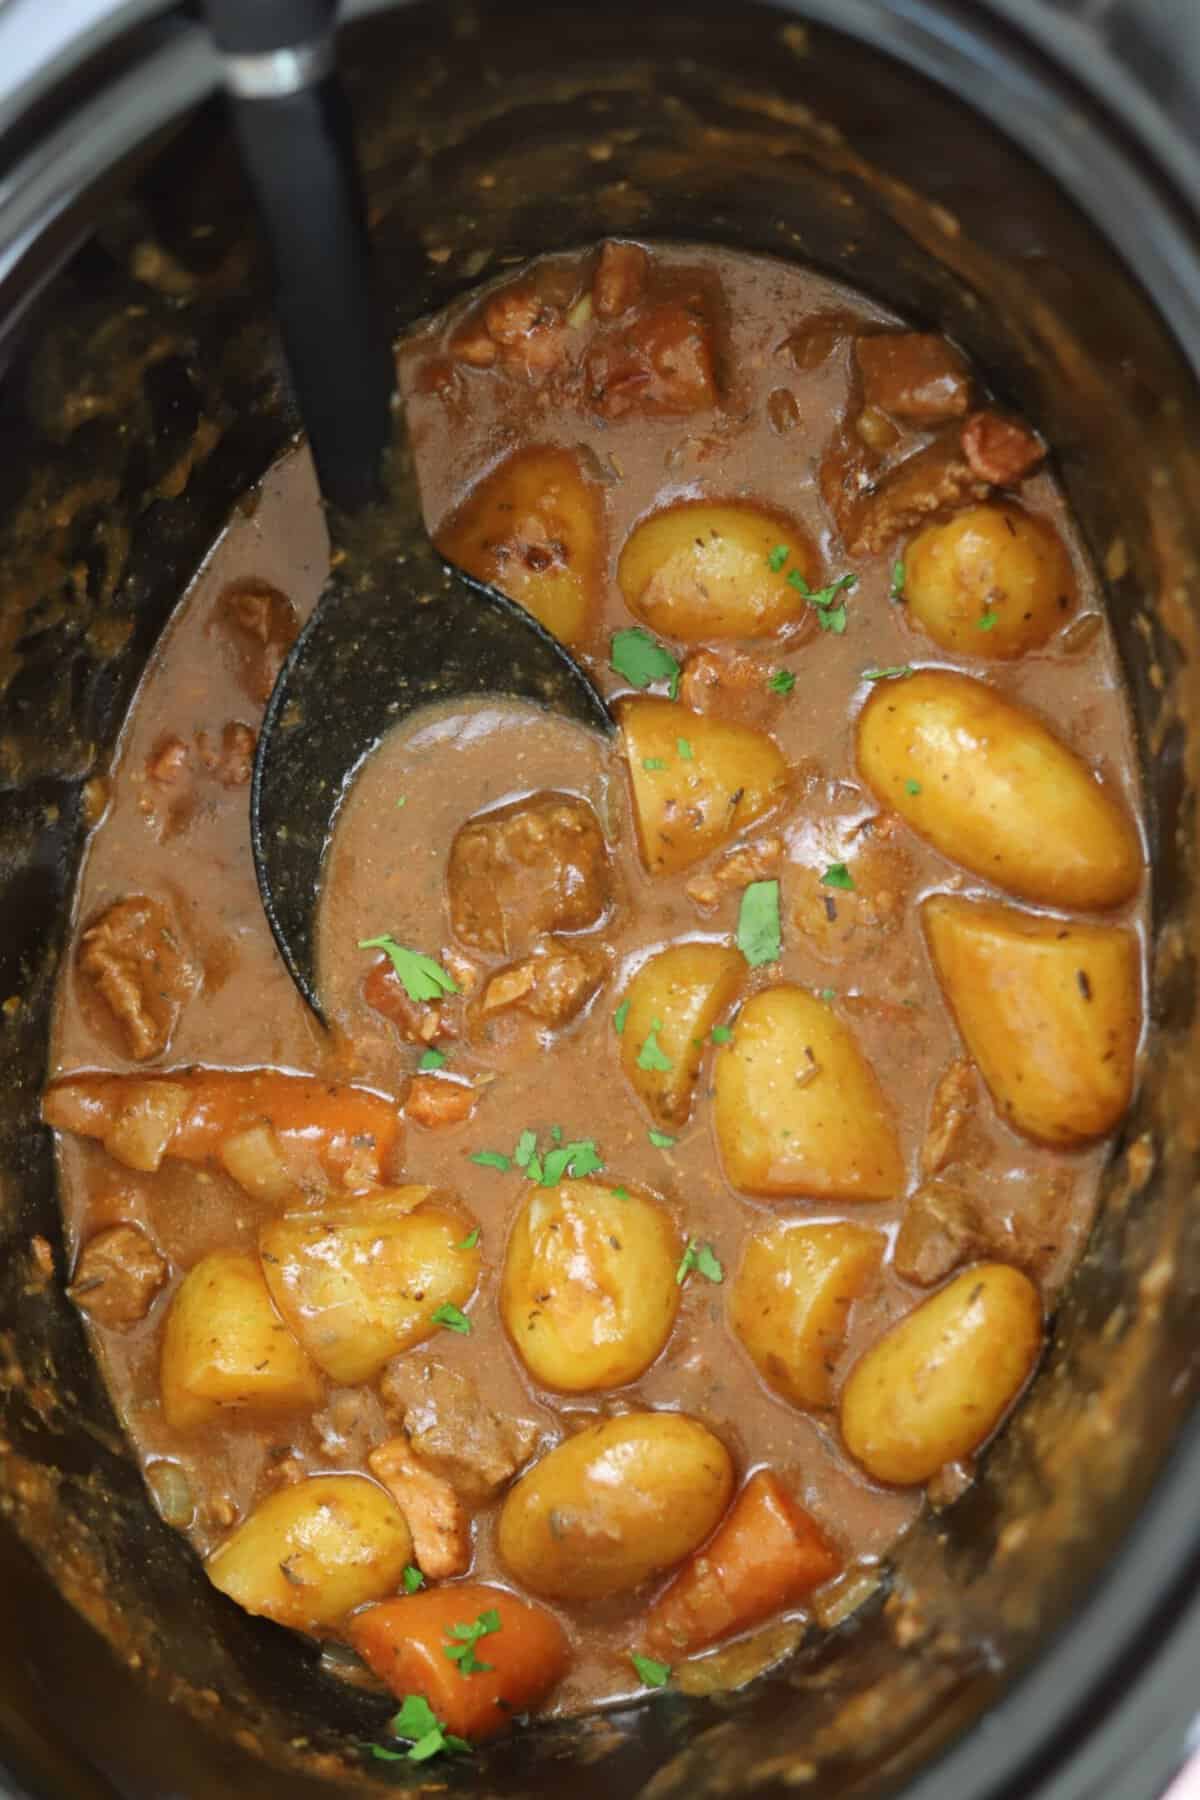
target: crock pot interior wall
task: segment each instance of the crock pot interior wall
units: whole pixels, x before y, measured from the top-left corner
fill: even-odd
[[[718,9],[408,7],[343,34],[383,274],[397,327],[524,255],[620,232],[721,242],[811,260],[957,336],[1048,434],[1108,587],[1139,716],[1159,875],[1154,1045],[1142,1098],[1115,1159],[1105,1215],[1065,1306],[1038,1386],[963,1502],[920,1526],[900,1551],[888,1598],[747,1691],[719,1702],[667,1696],[648,1709],[535,1732],[425,1779],[477,1794],[652,1792],[667,1796],[802,1790],[815,1796],[889,1794],[979,1712],[1079,1604],[1126,1533],[1192,1408],[1199,1327],[1200,1245],[1190,1198],[1196,1175],[1190,843],[1196,760],[1188,594],[1200,545],[1200,405],[1190,374],[1128,274],[1045,178],[955,100],[853,42],[751,4]],[[0,1188],[0,1510],[2,1756],[36,1794],[253,1794],[363,1775],[355,1742],[374,1733],[388,1708],[325,1680],[291,1637],[225,1604],[147,1503],[65,1297],[49,1144],[35,1121],[51,996],[88,801],[158,629],[230,507],[290,433],[252,229],[218,108],[198,115],[117,206],[107,202],[93,238],[49,292],[0,392],[0,658],[3,663]],[[34,1231],[52,1241],[59,1279],[39,1281],[27,1249]]]

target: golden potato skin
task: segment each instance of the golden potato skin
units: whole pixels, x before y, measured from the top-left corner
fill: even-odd
[[[796,1406],[808,1410],[828,1409],[834,1401],[832,1368],[844,1345],[850,1307],[875,1282],[888,1242],[882,1233],[850,1223],[808,1224],[787,1221],[760,1231],[748,1240],[730,1297],[730,1323],[769,1387]]]
[[[978,680],[945,670],[920,672],[903,680],[880,683],[862,710],[856,731],[859,769],[874,793],[947,857],[1018,898],[1066,908],[1105,909],[1131,899],[1141,882],[1143,859],[1137,831],[1121,799],[1035,717]]]
[[[894,1119],[877,1080],[852,1035],[829,1005],[798,986],[779,985],[752,996],[739,1013],[732,1040],[716,1052],[714,1119],[720,1156],[728,1179],[739,1191],[768,1198],[798,1195],[840,1201],[892,1199],[904,1188],[904,1172]]]
[[[664,1348],[678,1312],[681,1289],[675,1277],[684,1246],[679,1232],[661,1202],[632,1188],[625,1199],[615,1195],[609,1182],[571,1179],[552,1189],[534,1187],[519,1212],[507,1244],[500,1296],[502,1319],[523,1362],[540,1385],[566,1392],[585,1392],[624,1385],[644,1372]]]
[[[1011,501],[993,501],[966,507],[944,522],[927,525],[908,545],[904,555],[906,612],[940,648],[963,655],[996,660],[1013,659],[1042,646],[1070,617],[1077,600],[1077,581],[1067,549],[1053,526]]]
[[[784,514],[744,503],[722,504],[692,500],[673,505],[642,520],[628,537],[618,560],[617,579],[629,610],[658,633],[687,643],[764,636],[798,623],[811,624],[807,602],[787,577],[793,569],[811,586],[818,586],[819,557],[805,532]],[[788,557],[777,570],[768,559],[780,545],[788,550]]]
[[[515,452],[476,485],[458,511],[438,528],[434,543],[445,557],[479,579],[494,585],[533,614],[545,627],[566,644],[577,644],[587,633],[597,605],[604,572],[603,508],[599,486],[586,478],[577,455],[565,449],[535,446]]]
[[[513,1486],[499,1515],[497,1541],[501,1557],[513,1576],[532,1592],[572,1603],[630,1590],[682,1560],[712,1532],[732,1497],[735,1473],[725,1445],[698,1421],[676,1412],[630,1412],[591,1426],[557,1446]]]
[[[316,1369],[276,1309],[254,1256],[223,1249],[205,1257],[187,1273],[173,1297],[165,1328],[160,1365],[160,1383],[164,1418],[172,1429],[191,1430],[214,1421],[232,1407],[259,1414],[315,1407],[324,1391]]]
[[[390,1357],[439,1330],[431,1315],[445,1303],[461,1308],[474,1292],[479,1273],[480,1249],[462,1247],[473,1221],[452,1204],[426,1201],[414,1208],[405,1190],[335,1206],[327,1211],[284,1214],[260,1228],[259,1247],[268,1284],[277,1306],[315,1362],[338,1383],[352,1385],[372,1379]]]
[[[726,945],[704,942],[686,942],[672,945],[651,958],[637,972],[623,996],[628,1008],[620,1041],[621,1062],[626,1077],[655,1122],[665,1128],[686,1124],[710,1031],[736,999],[747,970],[742,954]],[[648,1060],[643,1050],[652,1031],[654,1045],[671,1064],[670,1069],[640,1067],[639,1059]]]
[[[214,1585],[248,1611],[302,1631],[314,1631],[334,1623],[359,1606],[395,1592],[412,1557],[412,1537],[403,1514],[381,1485],[358,1475],[311,1476],[268,1496],[205,1562],[206,1573]]]
[[[787,792],[788,768],[782,753],[768,733],[689,711],[671,700],[648,696],[622,699],[615,707],[629,769],[640,852],[646,868],[653,874],[668,874],[688,867],[779,805]],[[679,740],[686,741],[692,756],[680,755]]]
[[[1137,936],[1127,928],[1029,914],[1001,904],[935,894],[922,907],[922,921],[934,964],[968,1051],[978,1067],[1000,1112],[1014,1128],[1039,1142],[1067,1149],[1108,1133],[1118,1124],[1131,1099],[1142,1020],[1140,952]]]
[[[856,1363],[842,1388],[840,1430],[849,1451],[873,1479],[895,1486],[926,1482],[945,1464],[967,1458],[990,1436],[1030,1376],[1042,1348],[1043,1335],[1042,1307],[1036,1288],[1022,1272],[1003,1263],[980,1263],[964,1271],[890,1329]]]

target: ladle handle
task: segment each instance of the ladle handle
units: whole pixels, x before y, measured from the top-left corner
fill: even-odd
[[[379,492],[382,457],[390,436],[390,409],[395,377],[388,339],[373,286],[363,187],[354,146],[349,107],[336,72],[334,53],[336,0],[202,0],[221,58],[242,157],[260,212],[271,255],[282,340],[324,499],[340,511],[356,512]]]

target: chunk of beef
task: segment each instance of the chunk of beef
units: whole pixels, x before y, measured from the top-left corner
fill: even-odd
[[[463,943],[492,954],[514,955],[546,933],[585,930],[603,919],[611,900],[611,872],[606,844],[597,817],[588,803],[567,794],[545,792],[468,821],[458,832],[451,848],[447,876],[451,922],[456,935]]]
[[[436,1129],[463,1122],[472,1115],[477,1097],[475,1088],[469,1083],[442,1075],[429,1073],[418,1073],[411,1081],[405,1103],[405,1113],[407,1118],[428,1129]]]
[[[543,379],[560,367],[569,349],[569,334],[563,310],[539,293],[535,284],[520,282],[501,290],[487,301],[484,310],[484,321],[489,335],[497,345],[499,360],[534,381]]]
[[[793,920],[812,950],[825,960],[835,961],[872,951],[883,938],[901,926],[910,903],[915,874],[911,853],[906,846],[903,828],[894,816],[884,813],[848,830],[833,823],[813,829],[806,842],[804,864],[789,881]],[[854,886],[848,888],[832,885],[823,878],[832,866],[843,863]]]
[[[704,713],[720,713],[732,703],[746,723],[763,724],[774,715],[778,706],[779,694],[769,686],[778,663],[735,649],[703,649],[687,655],[681,675],[679,699],[685,708]],[[801,608],[794,627],[789,627],[789,648],[795,648],[817,629],[814,608]]]
[[[981,411],[972,414],[964,423],[961,435],[962,449],[969,467],[978,478],[999,486],[1013,486],[1033,471],[1045,457],[1045,448],[1040,439],[1020,421],[991,411]]]
[[[607,320],[622,316],[641,296],[645,287],[649,264],[648,253],[638,244],[609,240],[603,244],[594,274],[592,285],[592,305],[596,317]]]
[[[474,1380],[463,1372],[431,1362],[416,1360],[411,1354],[394,1358],[382,1374],[381,1395],[386,1412],[401,1423],[414,1453],[426,1467],[443,1476],[471,1505],[485,1502],[510,1480],[533,1453],[539,1438],[538,1426],[530,1420],[501,1416],[484,1403]]]
[[[469,1519],[451,1483],[423,1466],[414,1454],[406,1436],[393,1438],[370,1452],[367,1461],[372,1472],[391,1491],[411,1530],[416,1564],[430,1580],[441,1580],[464,1574],[470,1567],[472,1552]]]
[[[417,1002],[410,998],[395,967],[386,957],[382,957],[367,974],[362,990],[366,1003],[393,1024],[402,1040],[411,1044],[428,1046],[457,1037],[459,1030],[460,1006],[455,996],[436,1002]]]
[[[946,430],[922,449],[892,467],[877,484],[873,484],[865,461],[844,449],[834,449],[822,467],[822,489],[848,554],[855,557],[878,554],[929,515],[985,496],[989,487],[969,466],[956,431]]]
[[[647,416],[677,416],[714,406],[718,397],[712,324],[701,296],[664,300],[646,306],[629,320],[597,336],[584,361],[586,402],[603,418],[612,419],[635,413]]]
[[[895,1245],[894,1265],[901,1278],[928,1287],[941,1281],[962,1263],[987,1252],[992,1248],[981,1212],[971,1195],[961,1186],[936,1178],[921,1185],[908,1200]]]
[[[183,1007],[199,986],[200,974],[181,944],[170,909],[159,900],[139,894],[114,903],[82,936],[78,957],[79,969],[95,986],[120,1027],[130,1057],[140,1062],[165,1052]]]
[[[126,1330],[144,1319],[167,1276],[167,1263],[143,1231],[135,1225],[124,1223],[108,1227],[92,1237],[82,1251],[69,1292],[75,1303],[100,1325],[108,1329]]]
[[[225,633],[235,658],[240,683],[249,698],[264,705],[275,684],[281,666],[299,629],[295,608],[288,597],[269,584],[252,578],[230,584],[220,594],[213,623]]]
[[[778,834],[773,834],[728,852],[713,869],[704,871],[689,881],[685,891],[701,911],[713,911],[730,889],[741,890],[751,883],[776,876],[782,865],[784,853],[784,841]]]
[[[974,1067],[967,1058],[958,1058],[944,1069],[936,1084],[921,1152],[921,1172],[927,1178],[941,1174],[951,1163],[961,1159],[968,1151],[979,1093]]]
[[[934,424],[966,415],[970,389],[970,373],[964,357],[942,336],[922,333],[883,333],[856,338],[856,358],[861,375],[865,402],[895,417],[923,424]]]
[[[248,725],[232,720],[224,726],[219,742],[206,732],[200,732],[197,737],[197,750],[203,767],[224,786],[232,787],[247,785],[251,779],[257,740],[255,731]]]
[[[504,968],[489,980],[479,1003],[482,1016],[512,1008],[524,1011],[540,1022],[556,1028],[564,1025],[576,1016],[599,989],[608,975],[609,965],[605,951],[597,946],[561,944],[551,940],[537,948],[533,954]]]

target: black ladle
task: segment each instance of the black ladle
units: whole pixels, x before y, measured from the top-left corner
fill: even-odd
[[[251,843],[262,902],[281,954],[306,1001],[322,1017],[316,989],[314,918],[322,866],[334,818],[351,777],[387,731],[416,709],[434,703],[498,694],[528,700],[607,734],[615,728],[600,693],[563,646],[523,608],[443,561],[428,539],[401,409],[393,404],[396,371],[372,285],[364,200],[347,103],[336,74],[333,37],[337,0],[205,0],[209,23],[222,60],[240,148],[271,250],[281,335],[329,520],[334,549],[333,569],[315,610],[283,665],[262,722],[251,790]]]

